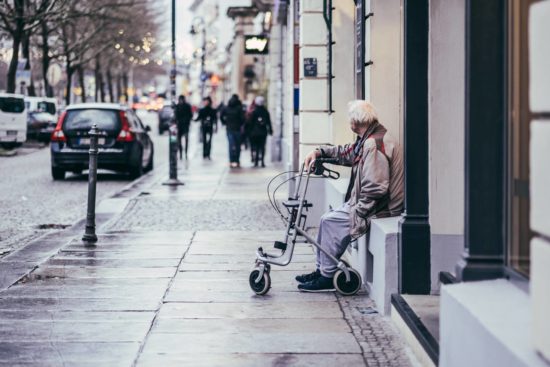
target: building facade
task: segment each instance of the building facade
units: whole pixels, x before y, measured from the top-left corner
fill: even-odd
[[[285,105],[281,156],[290,169],[297,169],[305,154],[320,144],[343,144],[354,140],[347,119],[347,102],[353,99],[368,99],[377,107],[381,121],[402,144],[406,171],[405,211],[399,219],[374,223],[370,238],[361,240],[347,255],[361,269],[366,283],[381,312],[389,312],[424,365],[459,366],[549,366],[550,354],[550,288],[545,280],[550,277],[550,219],[547,208],[550,204],[550,171],[547,166],[550,143],[550,43],[546,40],[550,31],[550,0],[354,0],[275,1],[272,7],[287,6],[283,77],[284,93],[270,95],[270,105]],[[343,200],[346,179],[338,181],[325,180],[316,184],[311,195],[322,202],[314,217]]]

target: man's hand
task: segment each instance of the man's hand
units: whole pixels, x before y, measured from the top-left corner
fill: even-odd
[[[306,156],[304,160],[305,168],[306,166],[306,170],[308,173],[311,169],[311,166],[314,161],[321,156],[321,152],[318,150],[314,150],[309,153]]]

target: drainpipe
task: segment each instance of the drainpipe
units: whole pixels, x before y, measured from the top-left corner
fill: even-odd
[[[333,41],[332,28],[332,10],[333,12],[332,0],[323,0],[323,17],[327,28],[328,38],[328,63],[327,67],[328,95],[328,111],[329,115],[334,112],[333,108],[332,93],[332,80],[334,77],[332,73],[332,47],[334,43]]]
[[[279,69],[280,75],[279,88],[280,117],[279,115],[280,122],[280,126],[278,146],[278,162],[282,161],[283,157],[282,150],[282,144],[284,133],[284,102],[283,98],[284,96],[283,92],[284,82],[283,84],[284,76],[284,57],[283,53],[284,41],[283,39],[284,35],[284,23],[280,23],[279,48],[280,52],[279,57]]]

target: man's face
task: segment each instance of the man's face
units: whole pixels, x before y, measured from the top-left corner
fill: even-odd
[[[360,134],[359,124],[355,120],[351,120],[350,125],[351,130],[355,133],[358,134]]]

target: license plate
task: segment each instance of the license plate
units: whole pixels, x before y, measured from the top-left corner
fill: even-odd
[[[80,138],[79,143],[79,145],[87,145],[89,146],[91,142],[90,139],[91,138]],[[98,145],[104,145],[105,143],[105,138],[100,138],[102,137],[98,138]]]
[[[16,131],[8,130],[7,133],[7,135],[11,136],[15,135],[15,137],[18,133],[18,131]]]

